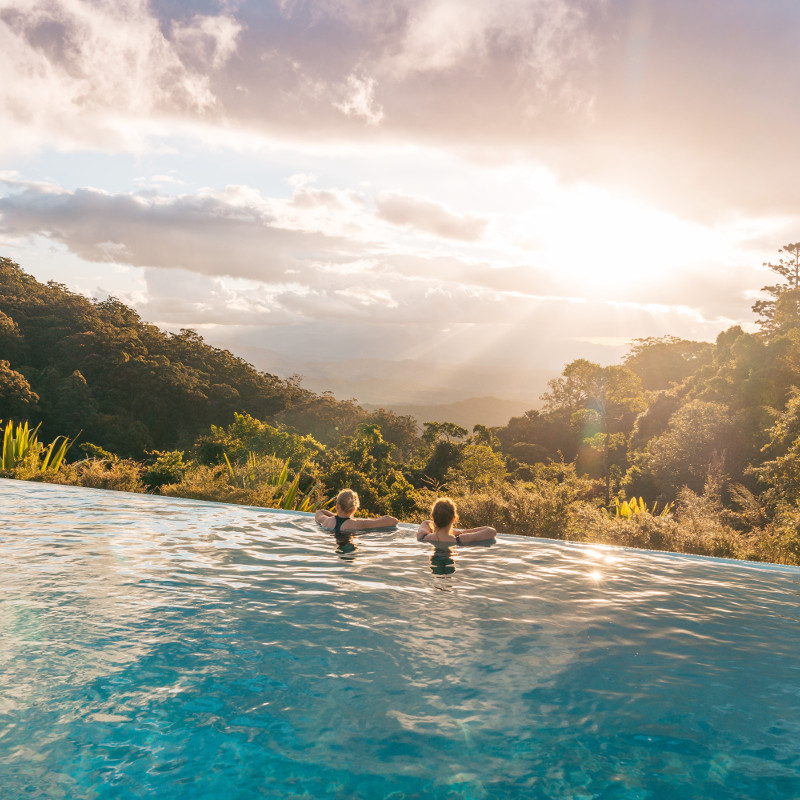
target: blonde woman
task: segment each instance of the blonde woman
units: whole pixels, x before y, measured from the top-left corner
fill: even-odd
[[[392,527],[397,525],[398,519],[387,515],[377,518],[353,518],[353,515],[359,507],[359,498],[357,493],[350,489],[344,489],[337,495],[335,505],[335,514],[322,508],[315,513],[315,521],[338,537],[368,529]]]
[[[449,547],[453,545],[462,545],[480,541],[487,541],[495,539],[496,531],[493,527],[485,526],[463,530],[456,529],[454,526],[457,521],[457,510],[454,501],[448,497],[443,497],[436,500],[431,509],[431,520],[425,520],[420,526],[417,532],[417,541],[429,543],[439,547]]]

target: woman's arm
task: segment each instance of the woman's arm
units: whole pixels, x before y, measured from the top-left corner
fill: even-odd
[[[432,532],[432,528],[430,523],[427,519],[421,523],[418,529],[416,536],[417,540],[420,541],[424,539],[428,535]]]
[[[461,542],[465,543],[491,540],[496,538],[496,531],[493,527],[487,526],[483,526],[476,528],[461,530],[454,529],[453,533],[458,536]]]
[[[315,512],[315,521],[321,525],[325,519],[335,516],[333,513],[325,509],[320,509]]]
[[[395,527],[399,521],[393,516],[386,515],[378,518],[351,518],[343,525],[342,529],[346,531],[352,531],[377,528]]]

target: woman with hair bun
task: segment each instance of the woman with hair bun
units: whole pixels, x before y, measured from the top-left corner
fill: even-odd
[[[436,499],[431,509],[431,520],[425,520],[420,526],[417,532],[417,540],[441,547],[449,547],[453,545],[461,545],[481,541],[487,541],[495,539],[496,531],[493,527],[485,526],[463,530],[454,528],[457,518],[457,510],[454,502],[449,496]]]
[[[332,532],[337,538],[348,534],[367,529],[393,527],[399,521],[394,517],[388,515],[377,518],[353,518],[353,515],[359,507],[359,498],[357,493],[350,489],[344,489],[336,496],[335,513],[322,509],[315,512],[315,520],[324,528]]]

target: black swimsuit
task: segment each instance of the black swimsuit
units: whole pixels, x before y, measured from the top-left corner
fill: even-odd
[[[335,526],[333,531],[334,535],[338,536],[344,534],[341,530],[341,525],[346,521],[350,519],[349,517],[341,517],[337,515],[333,515],[336,521]]]
[[[350,519],[350,517],[341,517],[334,514],[335,522],[335,526],[333,532],[337,545],[336,552],[340,554],[348,554],[354,552],[357,548],[353,541],[353,533],[342,531],[341,528],[344,522]]]

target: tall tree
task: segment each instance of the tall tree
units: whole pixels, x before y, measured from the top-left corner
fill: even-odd
[[[786,331],[791,328],[800,326],[800,242],[786,244],[779,252],[785,255],[780,257],[778,263],[765,262],[763,266],[767,267],[782,278],[782,282],[762,287],[762,291],[770,295],[770,299],[757,300],[752,307],[753,311],[762,317],[757,321],[763,332],[769,337]]]

